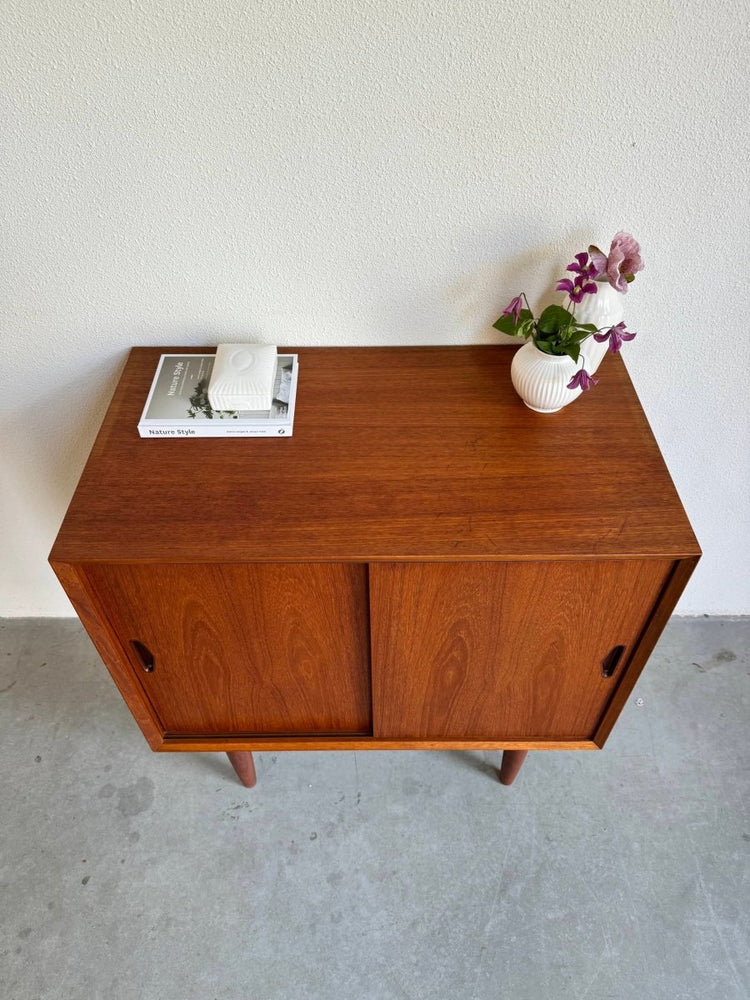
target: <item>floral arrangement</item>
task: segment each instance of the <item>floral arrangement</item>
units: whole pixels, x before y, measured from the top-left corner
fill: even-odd
[[[581,355],[580,344],[590,336],[601,343],[608,339],[611,352],[618,352],[624,341],[630,341],[637,335],[627,330],[624,322],[600,329],[593,324],[578,322],[575,313],[575,306],[582,302],[585,296],[597,294],[599,283],[607,282],[620,293],[627,293],[627,286],[644,267],[639,245],[629,233],[618,232],[613,239],[608,254],[604,254],[598,247],[590,245],[587,252],[576,253],[575,260],[565,268],[574,277],[565,277],[558,282],[556,289],[567,293],[568,301],[566,306],[550,305],[535,319],[525,293],[515,296],[493,326],[503,333],[527,339],[531,337],[536,347],[544,353],[557,356],[568,355],[577,363]],[[583,364],[568,384],[567,388],[587,390],[599,381],[588,374]]]

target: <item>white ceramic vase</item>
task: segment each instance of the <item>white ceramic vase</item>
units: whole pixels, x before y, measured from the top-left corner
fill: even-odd
[[[567,385],[581,365],[567,356],[553,356],[540,351],[530,339],[514,355],[511,367],[511,380],[515,389],[527,407],[541,413],[550,413],[557,412],[580,395],[581,389],[568,389]]]
[[[578,323],[592,323],[599,329],[611,327],[622,321],[624,313],[624,295],[616,290],[608,281],[597,282],[597,293],[593,295],[586,295],[576,307],[575,314]],[[585,360],[586,371],[591,375],[595,374],[609,347],[609,341],[597,342],[592,335],[581,344],[581,353]]]

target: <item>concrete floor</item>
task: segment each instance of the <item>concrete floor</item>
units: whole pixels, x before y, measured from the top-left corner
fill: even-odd
[[[750,983],[750,620],[672,620],[604,752],[531,754],[515,786],[505,789],[493,778],[498,753],[272,753],[256,755],[259,783],[253,791],[242,789],[222,755],[156,755],[149,750],[77,620],[0,621],[0,750],[3,764],[0,876],[0,997],[129,1000],[571,1000],[748,1000]]]

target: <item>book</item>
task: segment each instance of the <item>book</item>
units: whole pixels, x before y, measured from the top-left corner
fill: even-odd
[[[185,437],[292,437],[297,385],[298,355],[279,355],[277,359],[272,405],[269,410],[247,411],[221,411],[212,409],[208,399],[208,386],[215,359],[214,354],[163,354],[160,359],[138,427],[140,437],[170,438]]]

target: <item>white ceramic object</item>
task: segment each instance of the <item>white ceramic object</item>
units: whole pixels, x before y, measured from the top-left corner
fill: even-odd
[[[580,366],[569,357],[549,355],[540,351],[530,339],[514,355],[511,367],[511,378],[513,386],[525,404],[531,409],[541,413],[550,413],[557,412],[580,395],[581,389],[568,389],[567,385]]]
[[[277,361],[277,351],[275,346],[262,344],[219,344],[207,391],[208,399],[213,411],[255,411],[268,410],[272,407],[274,383]]]
[[[599,329],[611,327],[622,321],[624,314],[624,295],[616,290],[609,282],[597,282],[597,293],[593,295],[586,295],[576,307],[575,316],[578,323],[592,323]],[[581,353],[585,359],[586,370],[591,376],[595,373],[609,348],[609,340],[602,343],[595,341],[592,335],[581,343]]]

